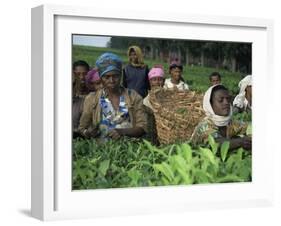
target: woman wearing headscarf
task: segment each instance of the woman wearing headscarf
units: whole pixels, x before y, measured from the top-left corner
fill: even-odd
[[[142,51],[141,50],[138,46],[130,46],[128,49],[127,53],[129,61],[129,63],[124,67],[123,74],[123,85],[125,88],[129,88],[134,90],[140,95],[144,98],[147,95],[149,86],[148,75],[149,70],[147,65],[145,64],[144,64]]]
[[[102,88],[101,80],[98,72],[97,68],[94,68],[88,72],[86,76],[86,85],[89,92],[95,92],[101,88]]]
[[[248,75],[242,79],[239,83],[238,85],[240,89],[239,93],[235,98],[233,102],[234,110],[234,112],[240,112],[244,111],[251,112],[252,106],[252,76],[250,75]]]
[[[191,137],[191,143],[194,145],[207,144],[209,135],[212,135],[217,142],[222,143],[225,141],[230,141],[230,149],[236,149],[240,147],[249,150],[251,149],[251,137],[245,136],[241,137],[237,135],[245,135],[248,124],[232,120],[232,107],[230,101],[230,96],[228,90],[224,86],[220,85],[214,85],[207,90],[204,96],[203,101],[203,108],[205,112],[206,116],[197,126],[194,131]]]
[[[124,88],[120,86],[122,67],[122,61],[118,56],[112,53],[104,53],[97,59],[96,64],[103,87],[103,88],[94,93],[90,93],[85,99],[83,111],[80,121],[79,129],[82,135],[87,138],[92,137],[110,138],[117,139],[123,136],[134,137],[140,137],[145,133],[146,127],[146,119],[143,107],[142,98],[133,90]]]
[[[73,133],[73,138],[75,138],[81,136],[78,129],[80,120],[83,110],[83,106],[86,95],[79,95],[81,96],[77,96],[73,97],[72,117]],[[101,80],[99,76],[98,72],[96,68],[95,68],[91,70],[90,70],[85,77],[85,83],[87,91],[87,94],[91,92],[95,92],[98,90],[102,87]]]
[[[176,59],[172,61],[169,66],[169,72],[171,76],[172,77],[165,80],[164,88],[167,89],[177,89],[181,91],[188,90],[189,90],[189,86],[185,83],[183,78],[182,75],[183,70],[183,66],[178,59]]]
[[[147,138],[154,144],[158,145],[159,143],[157,136],[157,134],[155,118],[152,105],[151,104],[149,97],[151,97],[149,93],[144,99],[143,101],[144,107],[146,113],[148,125],[147,126]],[[163,66],[161,65],[155,65],[149,72],[148,77],[151,91],[155,90],[155,89],[163,87],[164,83],[164,73]]]

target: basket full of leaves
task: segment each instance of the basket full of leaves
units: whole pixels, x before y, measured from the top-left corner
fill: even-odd
[[[204,116],[204,112],[202,107],[202,103],[203,95],[192,91],[180,91],[176,89],[170,90],[162,89],[158,89],[150,92],[149,99],[152,106],[155,117],[156,122],[156,126],[158,138],[161,144],[169,144],[181,141],[185,141],[189,139],[193,133],[194,129],[198,123]]]

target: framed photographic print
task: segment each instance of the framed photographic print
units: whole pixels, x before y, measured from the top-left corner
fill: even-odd
[[[32,216],[44,220],[48,220],[182,211],[200,209],[259,206],[270,205],[273,200],[273,180],[268,176],[272,170],[272,150],[267,149],[269,142],[266,106],[270,104],[261,90],[267,89],[268,94],[273,91],[268,88],[273,84],[272,65],[273,53],[272,40],[273,24],[271,20],[244,18],[205,16],[142,12],[117,12],[112,9],[102,10],[65,6],[45,5],[32,9]]]

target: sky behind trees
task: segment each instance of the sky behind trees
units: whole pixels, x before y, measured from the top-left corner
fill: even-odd
[[[101,36],[83,35],[73,35],[73,44],[76,45],[94,46],[97,47],[106,47],[108,42],[108,40],[109,42],[111,37]]]

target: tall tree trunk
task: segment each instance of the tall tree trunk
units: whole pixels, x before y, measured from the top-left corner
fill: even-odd
[[[186,48],[185,57],[185,64],[188,65],[189,65],[189,59],[190,61],[189,56],[189,52],[188,48]]]
[[[222,63],[222,67],[225,69],[228,68],[227,64],[227,60],[228,59],[224,58]]]
[[[179,61],[180,63],[182,59],[182,55],[180,49],[178,47],[177,53],[177,57]]]
[[[159,53],[160,61],[162,61],[163,63],[164,59],[164,54],[163,50],[160,50]]]
[[[171,49],[169,49],[168,58],[168,62],[170,62],[173,58],[173,51],[172,53]]]
[[[237,64],[236,59],[237,58],[233,57],[231,59],[231,71],[234,72],[236,71]]]
[[[150,45],[150,59],[154,59],[153,60],[155,59],[154,49],[153,45]]]
[[[205,55],[204,57],[204,52],[202,49],[200,59],[200,63],[201,67],[204,67],[205,63],[204,65],[205,61],[204,63]]]
[[[155,48],[155,59],[158,60],[159,58],[159,49],[157,48]]]

